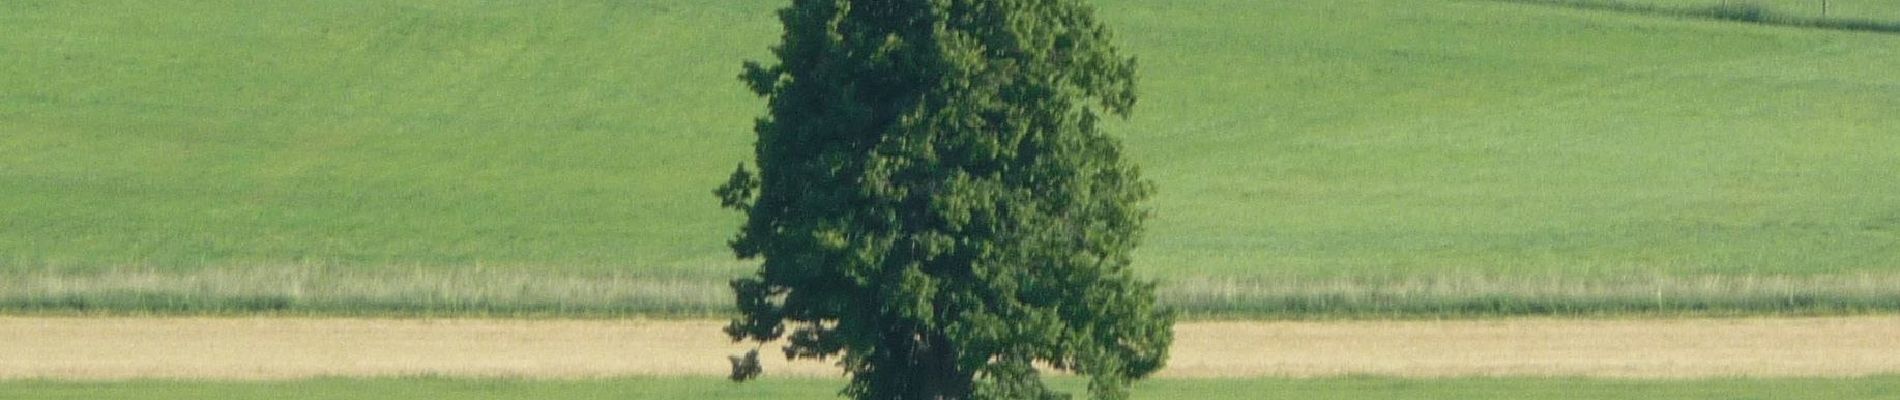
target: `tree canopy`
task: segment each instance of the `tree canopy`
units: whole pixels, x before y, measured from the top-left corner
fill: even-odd
[[[852,379],[844,394],[860,399],[1063,398],[1042,383],[1037,368],[1056,368],[1088,376],[1094,398],[1125,398],[1129,383],[1163,367],[1172,338],[1172,312],[1155,304],[1154,285],[1132,275],[1129,258],[1148,213],[1141,205],[1153,189],[1124,158],[1120,142],[1097,128],[1103,116],[1127,117],[1135,104],[1135,62],[1117,51],[1090,6],[1079,0],[796,0],[778,13],[785,30],[772,64],[746,63],[741,79],[768,101],[768,113],[756,122],[756,172],[742,164],[716,192],[724,206],[745,212],[746,221],[730,245],[739,258],[762,260],[758,273],[733,281],[739,314],[725,330],[735,340],[787,340],[787,358],[836,359]]]

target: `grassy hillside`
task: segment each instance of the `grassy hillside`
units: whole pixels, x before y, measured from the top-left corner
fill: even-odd
[[[1143,59],[1149,75],[1145,107],[1126,132],[1163,189],[1146,262],[1158,269],[1241,275],[1271,271],[1354,276],[1459,271],[1507,274],[1750,273],[1807,274],[1896,268],[1900,177],[1890,173],[1900,162],[1895,106],[1900,105],[1900,75],[1886,73],[1900,51],[1900,37],[1811,31],[1479,2],[1196,2],[1131,4],[1107,10]]]
[[[0,4],[0,118],[0,211],[7,228],[0,235],[0,253],[13,268],[152,266],[167,269],[225,266],[320,264],[377,268],[395,265],[462,267],[483,264],[568,271],[634,268],[700,268],[725,265],[721,239],[734,222],[710,203],[710,186],[746,152],[748,119],[760,109],[734,80],[738,61],[763,54],[775,31],[768,2],[614,1],[346,1],[245,2],[241,1],[29,1]]]
[[[148,381],[92,383],[33,381],[0,383],[0,395],[20,400],[109,398],[131,400],[218,399],[265,399],[310,400],[388,398],[473,399],[587,399],[610,398],[651,399],[717,398],[722,399],[834,399],[843,381],[821,380],[768,380],[739,384],[708,378],[637,379],[550,381],[427,379],[332,379],[284,382],[188,382]],[[1138,383],[1134,392],[1134,399],[1378,399],[1401,398],[1430,399],[1726,399],[1749,398],[1798,399],[1900,399],[1900,379],[1886,377],[1853,379],[1731,379],[1680,381],[1645,381],[1561,379],[1455,379],[1417,380],[1384,378],[1164,380]],[[1081,392],[1083,381],[1067,380],[1057,382],[1066,390]]]
[[[719,280],[745,270],[722,247],[738,217],[717,209],[709,190],[749,153],[749,120],[763,109],[734,78],[739,60],[762,58],[775,38],[774,1],[58,1],[0,2],[0,277],[0,306],[17,309],[229,309],[634,310],[629,301],[720,290]],[[1690,304],[1699,296],[1741,296],[1696,307],[1771,309],[1826,303],[1846,309],[1900,308],[1888,289],[1900,276],[1900,113],[1900,35],[1812,30],[1483,1],[1345,0],[1332,1],[1098,0],[1125,49],[1141,58],[1143,97],[1134,119],[1113,125],[1161,190],[1139,268],[1173,283],[1175,301],[1235,309],[1236,302],[1293,312],[1344,300],[1420,302],[1454,308],[1530,299],[1611,309]],[[718,303],[717,296],[696,294],[688,308]]]

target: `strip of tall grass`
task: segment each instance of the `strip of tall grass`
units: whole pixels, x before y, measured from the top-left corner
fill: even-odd
[[[1162,299],[1192,317],[1219,318],[1414,318],[1512,316],[1643,316],[1837,315],[1900,312],[1900,275],[1857,274],[1810,276],[1635,276],[1620,278],[1579,279],[1559,276],[1539,277],[1498,277],[1443,275],[1382,279],[1291,279],[1277,281],[1199,278],[1173,281],[1161,286]]]
[[[521,270],[420,268],[385,272],[304,266],[274,268],[235,268],[177,272],[138,268],[116,269],[76,273],[53,270],[0,272],[0,312],[20,313],[133,314],[273,314],[351,316],[470,316],[529,317],[706,316],[725,312],[732,301],[725,283],[717,280],[619,275],[575,275],[541,274]]]
[[[724,281],[702,277],[538,274],[518,269],[423,269],[378,271],[306,266],[274,268],[228,268],[186,272],[133,268],[99,270],[81,273],[51,269],[0,273],[0,313],[29,314],[252,315],[538,317],[586,318],[607,317],[714,317],[728,314],[732,300]],[[1165,280],[1158,291],[1162,301],[1192,318],[1420,318],[1510,316],[1603,316],[1650,315],[1690,316],[1825,315],[1900,312],[1900,274],[1792,276],[1653,276],[1610,278],[1436,275],[1387,278],[1290,278],[1285,280],[1194,278]]]
[[[1715,2],[1707,5],[1680,5],[1645,3],[1616,0],[1494,0],[1506,2],[1563,6],[1577,8],[1722,20],[1782,26],[1804,27],[1836,30],[1893,33],[1900,33],[1900,21],[1887,21],[1865,18],[1845,17],[1811,16],[1789,13],[1760,3],[1743,0]]]

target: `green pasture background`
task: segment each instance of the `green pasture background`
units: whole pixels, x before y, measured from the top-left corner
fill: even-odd
[[[748,270],[723,248],[739,217],[718,207],[710,190],[750,154],[751,122],[764,108],[735,78],[742,60],[766,58],[776,35],[775,1],[608,0],[291,0],[12,0],[0,4],[0,308],[16,310],[264,311],[631,313],[717,309],[724,280]],[[1110,126],[1160,189],[1138,269],[1165,282],[1175,303],[1296,315],[1359,300],[1394,314],[1465,309],[1512,313],[1695,309],[1849,311],[1900,307],[1900,150],[1900,35],[1763,25],[1477,0],[1097,0],[1124,51],[1140,58],[1142,99],[1134,118]],[[1900,19],[1900,2],[1837,0],[1831,16]],[[1691,7],[1716,0],[1668,0]]]

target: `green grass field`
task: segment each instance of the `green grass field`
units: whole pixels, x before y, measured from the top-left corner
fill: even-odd
[[[129,400],[212,399],[332,400],[357,399],[418,398],[451,400],[470,399],[834,399],[843,381],[770,379],[741,385],[710,378],[652,378],[584,381],[537,381],[430,379],[325,380],[245,383],[219,382],[145,381],[94,383],[39,381],[0,382],[0,396],[21,400],[90,399],[108,398]],[[1473,379],[1417,380],[1378,378],[1211,380],[1163,380],[1136,384],[1134,398],[1215,400],[1234,399],[1571,399],[1840,399],[1900,399],[1900,379],[1884,377],[1849,379],[1732,379],[1689,381],[1642,381],[1566,379]],[[1070,390],[1080,390],[1080,381],[1069,380],[1056,383]]]
[[[738,217],[718,209],[710,191],[749,151],[749,123],[764,107],[735,80],[740,60],[762,58],[775,38],[774,1],[335,1],[22,0],[0,6],[0,309],[34,311],[611,314],[718,310],[722,280],[747,270],[722,248]],[[1196,1],[1098,0],[1124,49],[1141,59],[1142,102],[1134,119],[1112,125],[1160,189],[1139,269],[1168,282],[1169,300],[1198,310],[1289,315],[1335,312],[1419,313],[1838,312],[1900,310],[1900,173],[1900,35],[1781,27],[1476,0]],[[1900,20],[1890,2],[1840,0],[1840,12]]]

